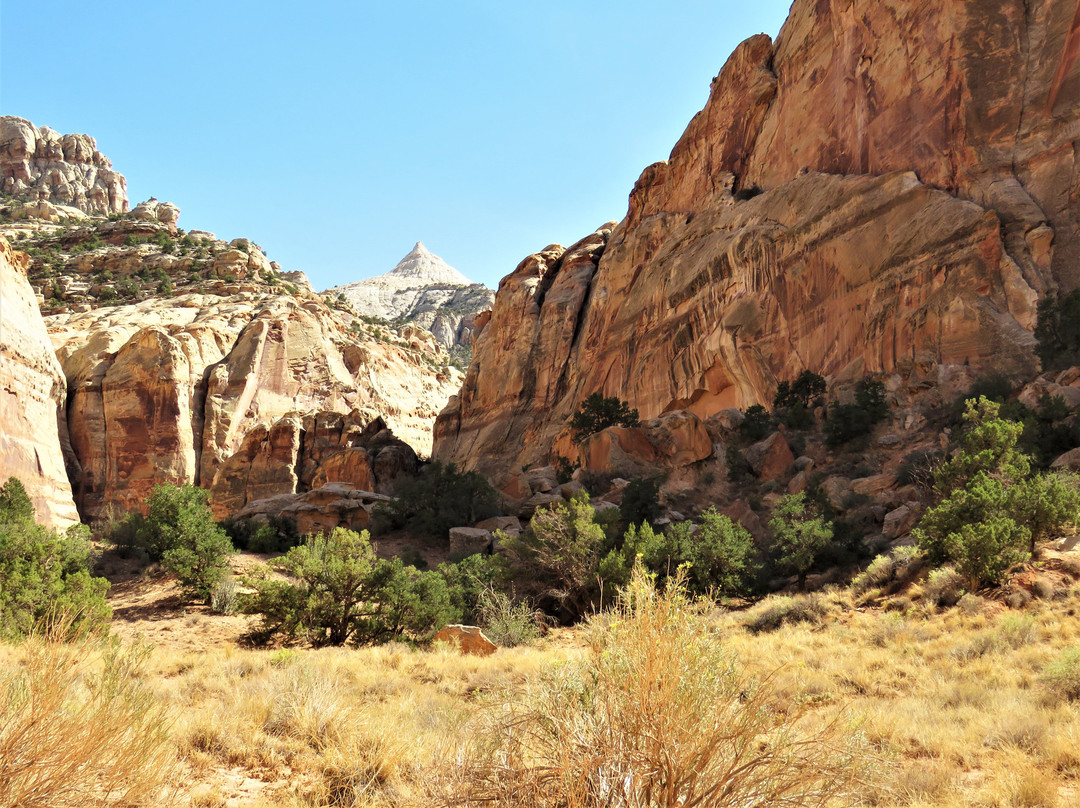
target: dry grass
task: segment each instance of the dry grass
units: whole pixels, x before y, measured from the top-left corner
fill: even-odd
[[[659,595],[648,576],[638,569],[618,608],[589,623],[590,653],[581,664],[564,666],[532,681],[527,691],[513,690],[499,694],[497,704],[469,734],[477,741],[478,755],[458,793],[450,795],[451,804],[517,807],[564,806],[568,808],[713,808],[756,805],[800,807],[849,804],[860,763],[858,736],[841,716],[822,716],[776,703],[770,683],[745,676],[719,637],[709,629],[702,607],[674,588]]]
[[[52,636],[37,636],[8,651],[0,681],[0,806],[7,808],[60,808],[64,807],[162,805],[169,803],[167,784],[177,763],[168,741],[169,713],[155,700],[153,692],[141,679],[145,654],[143,650],[88,636],[62,642],[63,626]]]
[[[159,646],[124,678],[124,688],[93,691],[104,665],[101,646],[0,648],[5,704],[0,713],[0,779],[15,771],[13,736],[27,682],[50,683],[53,715],[97,732],[140,731],[141,704],[176,717],[169,746],[153,746],[157,786],[113,785],[113,804],[159,803],[144,795],[161,784],[171,761],[191,786],[187,803],[198,808],[290,808],[441,805],[485,795],[531,804],[514,789],[528,787],[552,804],[594,804],[598,789],[614,796],[627,780],[686,783],[685,772],[699,772],[695,793],[707,794],[722,761],[732,759],[731,738],[709,734],[715,726],[761,732],[764,737],[812,738],[840,714],[850,717],[881,765],[857,792],[865,806],[956,808],[963,806],[1068,806],[1080,804],[1080,656],[1080,593],[1058,583],[1053,598],[1030,600],[1020,609],[973,595],[961,609],[932,607],[939,593],[907,588],[908,603],[894,611],[863,607],[864,595],[837,590],[806,598],[763,602],[748,612],[715,612],[687,634],[667,633],[658,617],[647,631],[624,615],[577,631],[556,630],[535,647],[503,649],[489,658],[464,657],[446,648],[419,651],[398,644],[372,649],[245,650],[223,642],[201,651],[189,650],[233,618],[204,613],[194,626],[176,616],[170,644]],[[91,785],[72,777],[69,797],[35,803],[0,783],[1,805],[103,805],[108,777],[135,776],[139,766],[110,767],[107,754]],[[50,745],[82,735],[48,722]],[[665,804],[623,792],[623,804]],[[76,757],[116,742],[82,743]],[[506,718],[524,722],[508,734]],[[568,792],[550,797],[569,780]]]

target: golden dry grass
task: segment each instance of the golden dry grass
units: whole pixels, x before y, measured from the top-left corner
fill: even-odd
[[[955,808],[961,806],[1065,808],[1080,802],[1080,706],[1072,690],[1080,644],[1080,591],[1060,586],[1052,597],[1030,600],[1020,610],[970,596],[951,610],[922,607],[917,587],[907,593],[912,599],[891,611],[858,605],[847,590],[758,604],[748,612],[713,612],[707,626],[723,659],[734,660],[738,678],[769,682],[753,695],[754,704],[776,716],[797,715],[812,730],[843,714],[879,764],[857,793],[862,805]],[[169,759],[181,767],[189,804],[198,808],[409,806],[444,805],[474,791],[483,746],[491,747],[501,714],[535,711],[538,695],[564,672],[605,648],[602,633],[561,629],[535,647],[502,649],[490,658],[462,657],[451,649],[415,650],[399,644],[367,649],[249,650],[222,643],[199,653],[188,643],[156,648],[131,678],[172,721]],[[701,710],[683,705],[657,722],[673,744],[686,748],[679,728],[692,730]],[[805,612],[808,621],[753,633],[747,626],[776,605]],[[629,690],[603,704],[606,712],[637,710]],[[0,649],[0,659],[8,670],[27,653],[22,647]],[[647,747],[648,733],[619,742],[634,754]],[[663,693],[663,671],[635,669],[633,677],[651,677]],[[205,615],[188,628],[193,636],[216,618]],[[159,804],[133,791],[127,805]],[[640,710],[653,710],[657,703],[643,690]],[[520,760],[541,760],[534,748]],[[599,724],[576,725],[596,735]]]

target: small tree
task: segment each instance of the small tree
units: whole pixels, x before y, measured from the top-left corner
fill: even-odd
[[[660,518],[663,512],[659,501],[659,490],[662,478],[657,476],[652,478],[636,478],[630,481],[623,491],[622,502],[620,508],[623,526],[638,525],[644,523],[654,523]]]
[[[419,476],[399,479],[396,485],[395,498],[389,505],[379,510],[379,514],[394,527],[406,526],[415,531],[435,537],[445,538],[451,528],[472,524],[499,513],[499,496],[484,475],[474,471],[459,472],[454,464],[444,465],[436,461],[423,468]]]
[[[799,404],[808,409],[814,399],[825,394],[827,387],[825,379],[821,376],[809,370],[803,370],[794,382],[783,381],[779,383],[774,400],[774,408],[789,408]]]
[[[796,572],[799,589],[805,588],[806,575],[820,552],[833,537],[833,528],[807,501],[804,492],[786,495],[779,500],[773,510],[769,525],[776,547],[778,561]]]
[[[1000,405],[984,397],[965,402],[965,430],[960,441],[960,451],[935,472],[935,489],[943,499],[927,511],[913,533],[920,549],[932,564],[954,563],[970,588],[997,583],[1010,567],[1027,559],[1035,551],[1037,542],[1052,531],[1077,521],[1080,495],[1071,476],[1031,475],[1029,458],[1017,448],[1024,425],[1000,417]]]
[[[36,524],[34,510],[21,482],[12,476],[0,489],[0,639],[15,639],[28,635],[40,622],[68,616],[76,627],[96,626],[108,620],[111,612],[104,599],[109,586],[106,579],[90,576],[91,547],[88,528],[76,525],[61,533]]]
[[[521,537],[499,535],[502,547],[521,579],[523,586],[539,596],[553,600],[569,619],[579,619],[597,605],[600,592],[599,572],[601,559],[606,553],[610,543],[603,527],[598,523],[587,494],[583,493],[550,509],[538,509]]]
[[[1039,302],[1037,324],[1034,333],[1037,341],[1036,352],[1041,360],[1043,371],[1056,370],[1080,364],[1080,289],[1076,289],[1063,297],[1048,296]]]
[[[752,405],[745,412],[744,420],[740,423],[739,428],[741,435],[748,440],[755,441],[763,439],[775,429],[775,421],[768,411],[761,405]]]
[[[213,587],[228,571],[228,557],[236,551],[225,531],[214,522],[208,503],[208,492],[191,484],[178,486],[166,483],[156,486],[146,501],[148,515],[131,514],[114,529],[113,536],[116,543],[143,549],[152,559],[161,561],[164,568],[177,576],[182,585],[196,597],[208,601]]]
[[[605,397],[598,393],[592,393],[582,404],[578,412],[573,415],[570,421],[574,441],[579,443],[591,435],[611,426],[635,427],[639,426],[638,411],[629,407],[628,403],[615,397]]]
[[[400,559],[378,559],[371,545],[369,533],[336,528],[329,534],[310,535],[304,545],[291,548],[286,556],[273,562],[272,568],[288,580],[270,579],[265,568],[249,581],[257,591],[248,605],[248,611],[263,614],[265,635],[280,633],[304,637],[314,645],[364,645],[427,634],[460,617],[460,611],[453,608],[444,577],[437,572],[421,572],[403,565]]]

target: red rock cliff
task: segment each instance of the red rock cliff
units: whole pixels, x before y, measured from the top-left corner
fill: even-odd
[[[443,410],[436,427],[435,457],[494,472],[516,463],[544,461],[565,444],[565,423],[586,395],[596,391],[625,398],[647,418],[680,408],[706,416],[722,408],[770,401],[777,381],[809,368],[838,380],[935,364],[1031,366],[1035,304],[1040,295],[1080,284],[1080,1],[1063,0],[945,0],[941,3],[796,0],[775,45],[763,34],[741,44],[716,78],[706,108],[694,118],[667,161],[646,168],[631,194],[627,217],[566,250],[556,245],[528,258],[503,281],[460,394]]]

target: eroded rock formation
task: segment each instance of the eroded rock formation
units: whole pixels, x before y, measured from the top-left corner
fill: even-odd
[[[0,236],[0,484],[13,475],[22,481],[32,501],[39,521],[55,527],[63,527],[78,521],[61,448],[67,437],[63,414],[66,401],[65,377],[53,351],[32,290],[25,276],[26,256],[13,251],[6,240]]]
[[[98,150],[95,139],[85,134],[61,134],[45,126],[38,128],[25,119],[12,116],[0,116],[0,181],[3,193],[16,199],[30,202],[43,201],[76,208],[87,213],[106,215],[128,211],[125,177],[113,170],[110,161]]]
[[[321,412],[363,413],[365,424],[381,413],[400,436],[424,450],[430,421],[459,377],[437,374],[421,352],[410,346],[367,340],[348,331],[321,301],[274,294],[241,293],[228,297],[195,294],[48,317],[49,330],[70,386],[68,417],[74,450],[82,467],[74,488],[83,517],[97,517],[109,502],[121,511],[138,507],[155,484],[192,482],[211,489],[228,461],[252,441],[261,442],[268,433],[285,457],[295,457],[299,428],[288,434],[280,419],[295,413],[299,419]],[[284,481],[266,476],[238,495],[242,504],[266,494],[297,489],[291,464],[281,472]],[[260,460],[269,468],[277,456]],[[307,486],[317,469],[308,469]],[[312,424],[313,437],[323,427]]]
[[[1032,328],[1038,296],[1080,285],[1080,61],[1069,45],[1080,33],[1077,3],[1059,0],[947,1],[932,10],[914,0],[883,4],[797,0],[775,44],[762,34],[741,44],[716,78],[706,108],[694,118],[667,161],[647,168],[632,191],[626,220],[603,228],[567,250],[556,245],[529,257],[503,281],[463,385],[437,421],[435,457],[494,473],[572,450],[565,424],[582,400],[594,391],[626,399],[646,418],[685,409],[704,419],[728,407],[770,402],[777,382],[808,368],[842,384],[868,373],[911,373],[932,365],[965,364],[1028,371],[1034,367]]]

